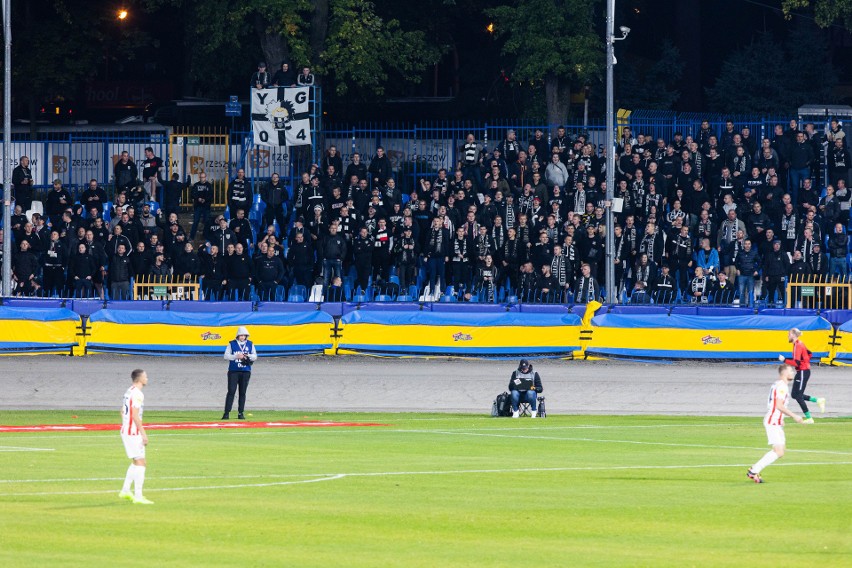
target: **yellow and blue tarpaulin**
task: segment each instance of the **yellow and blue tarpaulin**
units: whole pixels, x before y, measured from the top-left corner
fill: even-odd
[[[803,331],[803,340],[818,359],[829,355],[832,326],[826,319],[818,316],[714,316],[647,314],[606,314],[592,317],[592,337],[585,351],[590,354],[650,358],[679,359],[711,359],[756,360],[775,359],[780,354],[788,354],[791,349],[786,332],[795,327]]]
[[[61,308],[21,308],[0,306],[0,353],[15,353],[70,352],[72,348],[78,344],[77,331],[81,323],[81,317],[69,309]]]
[[[259,355],[272,356],[319,353],[332,347],[334,321],[330,315],[322,311],[267,313],[252,312],[242,313],[200,313],[165,311],[148,312],[104,309],[92,314],[89,321],[88,351],[136,354],[167,355],[222,354],[228,342],[234,339],[238,325],[248,328]]]
[[[575,314],[563,313],[546,314],[509,312],[485,313],[359,310],[343,314],[340,324],[342,337],[339,342],[339,351],[399,356],[451,355],[466,356],[515,356],[519,355],[542,356],[566,356],[579,349],[580,317]]]
[[[835,361],[848,364],[852,364],[852,319],[842,324],[837,331],[837,341],[836,352],[834,358]]]

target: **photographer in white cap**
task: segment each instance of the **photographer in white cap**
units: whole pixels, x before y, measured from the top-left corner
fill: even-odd
[[[248,339],[249,333],[246,327],[240,326],[237,331],[236,338],[229,342],[224,354],[224,359],[229,360],[228,377],[228,390],[226,398],[224,412],[222,419],[227,420],[231,411],[235,394],[239,387],[238,418],[244,420],[246,393],[250,379],[252,363],[257,360],[257,354],[253,343]]]

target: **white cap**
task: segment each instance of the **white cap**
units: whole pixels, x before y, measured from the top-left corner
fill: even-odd
[[[242,326],[239,326],[236,335],[237,337],[242,335],[249,336],[249,333],[246,327]]]

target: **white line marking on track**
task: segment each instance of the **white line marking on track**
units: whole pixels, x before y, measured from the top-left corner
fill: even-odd
[[[721,449],[735,449],[754,450],[765,449],[757,447],[678,443],[604,439],[584,438],[569,438],[546,436],[511,435],[501,434],[491,434],[468,431],[414,430],[399,430],[399,432],[469,436],[526,439],[558,441],[574,441],[600,443],[612,443],[677,447],[687,447]],[[792,449],[787,448],[787,452],[807,453],[852,456],[852,452],[844,452],[824,450]]]
[[[371,472],[360,472],[328,474],[293,474],[293,476],[302,476],[312,478],[295,481],[285,481],[261,483],[159,488],[147,488],[146,492],[186,491],[274,487],[330,481],[354,477],[376,477],[399,476],[489,474],[554,472],[591,471],[658,470],[728,468],[748,468],[752,463],[732,464],[655,465],[615,466],[591,466],[540,468],[480,469],[466,470],[446,470]],[[115,489],[108,490],[14,493],[0,494],[0,498],[7,497],[79,495],[117,494]],[[852,465],[852,462],[787,462],[773,465],[786,467],[828,465]],[[226,477],[213,477],[221,479],[242,478],[252,476]],[[159,479],[169,479],[152,477],[147,481],[155,481]],[[197,479],[207,479],[201,476]]]

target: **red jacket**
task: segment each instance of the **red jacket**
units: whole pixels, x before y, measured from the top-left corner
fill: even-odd
[[[785,363],[794,367],[798,371],[810,370],[810,363],[812,352],[808,350],[804,343],[799,340],[795,340],[793,348],[793,355],[792,359],[785,359]]]

